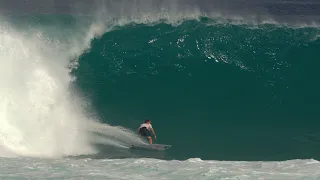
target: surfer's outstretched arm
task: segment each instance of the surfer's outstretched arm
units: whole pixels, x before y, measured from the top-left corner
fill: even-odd
[[[156,135],[154,129],[152,127],[151,130],[153,134],[155,139],[156,139]]]

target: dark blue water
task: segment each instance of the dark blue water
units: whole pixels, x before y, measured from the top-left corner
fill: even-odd
[[[307,158],[318,158],[319,140],[319,117],[318,110],[320,106],[319,83],[317,83],[320,52],[319,54],[320,43],[318,36],[319,32],[318,28],[291,28],[274,25],[262,25],[255,27],[248,25],[216,24],[214,20],[205,18],[200,21],[186,21],[176,27],[161,23],[152,26],[140,25],[129,25],[104,34],[101,38],[93,40],[91,50],[81,56],[79,69],[74,72],[78,79],[76,83],[92,99],[94,106],[106,123],[127,127],[133,130],[146,118],[151,119],[158,136],[158,143],[172,144],[173,148],[168,151],[170,157],[181,159],[192,157],[199,157],[203,159],[242,160],[277,160]]]
[[[186,1],[74,1],[30,2],[0,1],[1,12],[19,27],[19,23],[35,28],[44,27],[53,34],[57,33],[67,38],[81,29],[84,24],[89,24],[94,20],[105,22],[106,29],[102,36],[92,39],[91,47],[78,58],[79,66],[70,73],[78,77],[73,85],[79,88],[82,94],[92,102],[92,108],[96,111],[102,122],[135,130],[144,119],[151,119],[158,139],[155,143],[171,144],[172,148],[159,156],[160,158],[173,159],[184,159],[197,156],[202,159],[233,160],[279,160],[312,158],[319,159],[320,138],[319,129],[320,86],[318,78],[320,74],[318,70],[320,57],[319,2],[314,1],[197,1]],[[104,154],[112,154],[110,149],[104,149]],[[128,152],[118,152],[112,149],[113,153],[125,154]]]

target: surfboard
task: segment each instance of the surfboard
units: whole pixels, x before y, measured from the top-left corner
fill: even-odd
[[[161,151],[169,149],[171,146],[172,145],[158,144],[145,144],[147,145],[142,144],[140,145],[131,145],[130,149],[131,148],[140,149],[157,150]]]

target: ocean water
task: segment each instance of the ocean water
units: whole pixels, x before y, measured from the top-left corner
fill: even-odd
[[[0,154],[1,158],[0,179],[294,179],[320,179],[320,142],[319,121],[320,93],[319,76],[320,54],[319,3],[315,1],[237,1],[227,3],[223,1],[142,1],[102,1],[86,2],[60,1],[0,3]],[[170,149],[161,152],[129,149],[131,144],[143,144],[147,141],[135,134],[136,128],[146,119],[150,119],[157,134],[156,143],[173,145]]]

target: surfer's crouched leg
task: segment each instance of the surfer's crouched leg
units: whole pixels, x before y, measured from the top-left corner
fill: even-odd
[[[151,136],[147,136],[148,139],[150,144],[152,144],[152,140]]]

